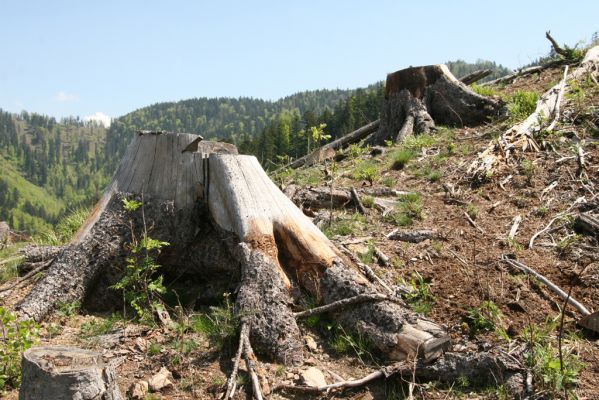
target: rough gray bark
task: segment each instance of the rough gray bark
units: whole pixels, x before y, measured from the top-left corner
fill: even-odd
[[[395,240],[413,243],[418,243],[430,239],[438,238],[439,236],[436,231],[427,229],[421,230],[408,230],[396,229],[386,235],[387,239],[391,240]]]
[[[86,299],[90,308],[95,309],[100,305],[118,303],[120,297],[117,293],[105,289],[118,280],[126,257],[125,244],[131,240],[130,220],[138,233],[144,228],[139,213],[134,216],[124,210],[122,203],[123,198],[143,199],[146,224],[153,238],[173,243],[166,253],[179,254],[191,242],[197,227],[197,200],[203,191],[199,185],[202,181],[202,161],[200,153],[184,152],[187,147],[198,139],[197,135],[185,134],[166,134],[146,133],[136,135],[130,145],[112,182],[72,242],[61,250],[42,279],[38,281],[32,291],[17,306],[16,311],[24,318],[31,318],[39,321],[52,311],[60,303]]]
[[[280,275],[276,279],[269,274],[266,287],[256,287],[254,296],[260,296],[265,289],[279,292],[281,283],[289,288],[293,280],[316,298],[319,303],[325,304],[362,294],[377,294],[377,289],[356,268],[351,261],[344,258],[335,247],[268,178],[254,157],[211,154],[209,159],[210,171],[210,189],[208,195],[208,205],[215,223],[224,231],[232,233],[253,252],[260,254],[260,264],[254,269],[261,270],[270,262],[270,269]],[[437,358],[449,345],[449,336],[437,325],[424,319],[390,300],[377,303],[362,304],[350,310],[341,311],[334,316],[348,331],[360,334],[367,338],[389,359],[400,360],[417,353],[427,359]],[[284,339],[294,343],[300,337],[291,338],[296,332],[292,324],[287,322],[287,310],[260,309],[267,317],[277,321],[283,316],[282,325],[290,327]],[[257,321],[251,321],[251,339],[277,336],[271,332],[277,328],[273,324],[259,325],[267,327],[269,331],[256,330],[253,325]]]
[[[476,94],[466,85],[455,78],[444,64],[427,66],[407,68],[388,75],[385,90],[385,97],[381,113],[379,130],[368,139],[369,144],[380,145],[389,140],[400,142],[413,133],[429,133],[435,129],[436,124],[455,126],[465,126],[478,125],[499,114],[503,107],[503,102]]]
[[[19,394],[19,400],[119,400],[123,398],[117,385],[114,367],[103,362],[101,354],[86,350],[71,347],[46,346],[32,348],[23,353],[22,364],[22,382]]]

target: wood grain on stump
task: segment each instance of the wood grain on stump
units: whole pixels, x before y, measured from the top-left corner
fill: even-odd
[[[100,353],[71,347],[49,346],[31,348],[23,354],[22,363],[22,382],[19,394],[19,400],[119,400],[123,398],[116,382],[116,376],[114,368],[110,365],[103,362]]]

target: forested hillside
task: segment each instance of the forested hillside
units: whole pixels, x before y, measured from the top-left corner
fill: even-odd
[[[83,204],[87,204],[101,192],[107,181],[107,176],[112,172],[106,170],[103,148],[106,129],[93,123],[85,123],[76,119],[66,119],[59,122],[52,118],[32,113],[11,114],[0,110],[0,165],[2,173],[0,177],[0,220],[7,220],[14,229],[35,232],[55,223],[62,214]]]
[[[216,139],[235,143],[243,153],[256,155],[267,169],[306,154],[317,145],[339,137],[378,118],[383,92],[382,81],[365,88],[352,90],[321,90],[301,92],[273,101],[250,98],[199,98],[156,104],[139,109],[114,120],[109,129],[72,118],[60,121],[34,113],[14,114],[0,111],[0,163],[3,173],[0,177],[0,220],[7,220],[13,228],[33,233],[53,225],[65,213],[81,205],[89,205],[95,201],[112,175],[135,130],[160,130],[197,133],[208,139]],[[454,74],[459,77],[478,69],[490,68],[495,71],[491,78],[510,72],[504,67],[488,61],[482,61],[472,64],[460,60],[446,63]],[[323,127],[313,132],[312,127]]]

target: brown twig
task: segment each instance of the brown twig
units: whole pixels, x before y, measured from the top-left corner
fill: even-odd
[[[350,191],[352,200],[358,211],[362,214],[366,214],[366,210],[360,199],[358,194],[355,188],[351,187]]]
[[[469,216],[467,212],[464,212],[464,214],[470,224],[479,231],[484,234],[485,234],[485,231],[476,224],[473,219]]]
[[[254,353],[249,340],[249,335],[245,335],[243,338],[244,342],[244,356],[246,364],[247,369],[250,375],[250,378],[252,383],[253,395],[256,400],[263,400],[262,390],[258,376],[255,370],[255,363],[257,359]]]
[[[363,294],[339,300],[333,302],[322,306],[299,312],[298,312],[293,315],[297,318],[306,318],[318,314],[333,311],[353,305],[368,302],[375,302],[388,300],[389,301],[393,301],[395,300],[386,295],[378,293],[372,294]]]
[[[54,260],[51,260],[42,264],[32,270],[21,278],[15,281],[0,287],[0,293],[2,293],[11,290],[15,290],[21,288],[27,281],[33,277],[38,273],[44,270],[51,265]]]
[[[243,352],[244,348],[245,338],[248,334],[249,329],[249,325],[247,323],[243,323],[241,328],[238,349],[235,357],[232,371],[229,377],[227,384],[227,390],[224,399],[232,399],[235,393],[237,380],[237,376],[240,362]]]

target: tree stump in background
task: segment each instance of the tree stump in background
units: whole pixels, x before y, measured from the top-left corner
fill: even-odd
[[[100,353],[71,347],[49,346],[34,347],[24,352],[22,360],[22,382],[19,394],[19,400],[119,400],[123,398],[116,382],[116,375],[113,367],[103,362]]]
[[[453,76],[444,64],[408,68],[387,75],[384,100],[381,113],[379,130],[368,139],[368,143],[375,145],[381,145],[388,140],[399,142],[403,140],[412,133],[429,133],[435,129],[436,124],[461,127],[465,126],[478,125],[500,114],[504,104],[500,101],[479,95]]]

